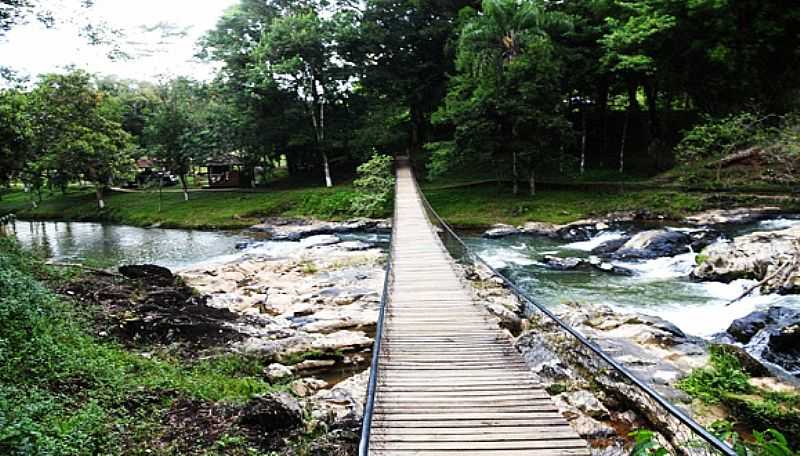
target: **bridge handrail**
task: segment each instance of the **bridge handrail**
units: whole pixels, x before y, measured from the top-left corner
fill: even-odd
[[[507,277],[501,273],[473,251],[436,212],[419,186],[416,179],[413,179],[426,212],[435,219],[437,225],[447,232],[447,235],[456,241],[467,255],[475,258],[497,277],[501,279],[505,286],[509,289],[520,299],[533,306],[581,344],[599,357],[627,380],[632,383],[663,408],[671,415],[686,426],[715,450],[727,456],[738,456],[734,450],[682,411],[665,399],[649,385],[638,378],[599,347],[590,341],[586,337],[556,316],[553,312],[529,296]]]
[[[376,391],[379,367],[379,359],[383,334],[386,307],[389,298],[390,290],[390,285],[393,273],[392,264],[394,242],[397,225],[395,222],[397,218],[397,205],[394,205],[391,234],[390,235],[390,246],[386,261],[386,268],[382,293],[379,308],[379,314],[376,326],[376,331],[372,351],[372,357],[370,367],[370,373],[367,391],[366,401],[363,415],[361,437],[359,445],[359,456],[368,456],[369,452],[369,444]],[[397,179],[395,182],[395,195],[397,191]]]

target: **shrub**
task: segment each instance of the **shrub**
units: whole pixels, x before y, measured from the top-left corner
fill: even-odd
[[[352,199],[352,211],[359,215],[370,217],[375,217],[387,215],[391,204],[395,179],[393,173],[393,159],[389,156],[375,153],[371,159],[358,167],[359,178],[353,182],[358,194]]]
[[[726,393],[740,393],[745,394],[750,393],[753,389],[749,382],[749,376],[743,369],[738,359],[729,353],[721,346],[713,346],[710,350],[710,366],[705,368],[695,370],[678,384],[678,387],[707,404],[718,404]]]
[[[676,149],[679,158],[683,161],[691,162],[697,160],[718,158],[728,154],[733,151],[751,146],[758,142],[763,130],[759,117],[752,113],[743,112],[722,118],[714,118],[707,115],[702,122],[686,132]]]

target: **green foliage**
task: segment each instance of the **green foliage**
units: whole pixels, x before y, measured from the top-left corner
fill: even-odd
[[[709,367],[694,370],[689,376],[679,382],[678,387],[707,404],[719,404],[724,395],[730,393],[750,393],[753,389],[749,382],[749,376],[743,369],[738,359],[727,351],[721,346],[713,346],[710,350],[710,363]]]
[[[692,161],[722,157],[733,152],[755,144],[758,140],[761,129],[760,120],[756,114],[743,112],[719,118],[706,117],[703,121],[685,133],[676,150],[679,158],[685,161]]]
[[[735,431],[732,423],[719,419],[710,426],[710,431],[721,440],[729,444],[738,456],[797,456],[796,452],[791,449],[785,436],[775,429],[769,429],[763,432],[753,431],[753,442],[746,441]],[[634,438],[635,444],[630,456],[665,456],[671,454],[660,445],[657,438],[657,434],[649,430],[640,429],[632,432],[628,436]]]
[[[631,456],[666,456],[669,454],[667,450],[660,446],[656,438],[656,434],[654,432],[647,430],[637,430],[630,433],[629,436],[634,438],[635,444],[631,452]]]
[[[0,214],[12,212],[25,219],[86,221],[121,223],[138,226],[148,226],[156,224],[172,228],[221,229],[245,228],[261,222],[266,216],[313,218],[324,220],[345,220],[358,216],[352,209],[352,202],[357,193],[347,186],[340,186],[332,189],[322,188],[305,188],[251,192],[211,192],[193,193],[192,199],[186,202],[181,194],[174,192],[164,192],[159,213],[159,195],[150,192],[132,193],[112,192],[107,197],[108,207],[105,211],[97,209],[93,194],[84,190],[74,190],[65,196],[60,194],[45,195],[41,204],[35,210],[29,207],[27,194],[17,191],[6,194],[0,202]]]
[[[679,388],[706,404],[721,404],[730,410],[732,415],[756,429],[775,429],[794,442],[800,442],[800,394],[794,393],[768,391],[752,386],[749,375],[744,371],[738,359],[723,346],[713,346],[710,351],[710,361],[708,367],[696,369],[678,384]],[[771,439],[768,432],[762,438]]]
[[[425,190],[426,195],[433,206],[448,222],[460,227],[484,228],[500,222],[516,225],[523,224],[528,221],[538,221],[562,224],[615,211],[644,209],[670,217],[678,218],[707,206],[702,195],[668,191],[631,191],[623,193],[617,193],[601,191],[587,192],[578,190],[540,190],[535,197],[511,194],[509,184],[484,184]]]
[[[353,184],[357,191],[357,195],[352,201],[352,211],[360,215],[368,217],[375,217],[382,216],[388,213],[391,206],[395,181],[393,166],[394,161],[391,156],[375,153],[371,159],[358,167],[359,178]]]
[[[26,181],[35,187],[40,186],[44,174],[55,173],[59,182],[64,183],[82,178],[94,183],[98,187],[104,187],[114,179],[126,177],[132,172],[133,162],[130,156],[132,138],[122,127],[121,109],[116,99],[98,90],[90,74],[78,70],[62,75],[53,74],[44,76],[31,93],[31,111],[33,119],[33,147],[37,152],[36,161],[29,164],[26,169],[28,177]]]
[[[145,420],[158,427],[158,415],[133,416],[122,405],[133,395],[145,392],[173,391],[191,398],[240,402],[254,395],[275,390],[261,378],[261,361],[233,355],[223,356],[183,368],[173,361],[147,358],[125,351],[116,345],[97,342],[81,328],[87,326],[86,317],[46,289],[33,275],[47,273],[47,269],[24,252],[9,238],[0,238],[0,364],[3,368],[0,372],[0,453],[11,455],[49,454],[70,455],[118,454],[130,423]],[[165,395],[166,403],[157,406],[168,407],[172,400]]]

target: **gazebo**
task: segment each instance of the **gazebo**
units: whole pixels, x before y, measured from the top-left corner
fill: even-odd
[[[229,154],[217,156],[208,159],[206,163],[208,178],[208,182],[209,188],[224,188],[241,187],[241,181],[243,162],[239,157]]]

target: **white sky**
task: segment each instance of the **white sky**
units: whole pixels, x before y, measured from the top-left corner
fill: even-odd
[[[24,74],[34,77],[42,73],[62,71],[69,64],[96,73],[140,80],[152,80],[179,75],[208,79],[214,72],[213,65],[196,61],[197,41],[206,31],[212,29],[224,11],[239,0],[96,0],[95,5],[88,9],[79,8],[80,0],[46,0],[48,7],[54,10],[59,23],[50,30],[36,20],[15,27],[4,37],[0,39],[0,65],[7,66]],[[124,34],[119,43],[120,49],[130,55],[131,59],[114,61],[108,58],[109,46],[91,46],[85,37],[79,36],[79,25],[87,23],[106,22],[109,26],[123,30]],[[146,31],[160,23],[169,25],[170,30],[185,31],[185,36],[165,36],[161,30]]]

